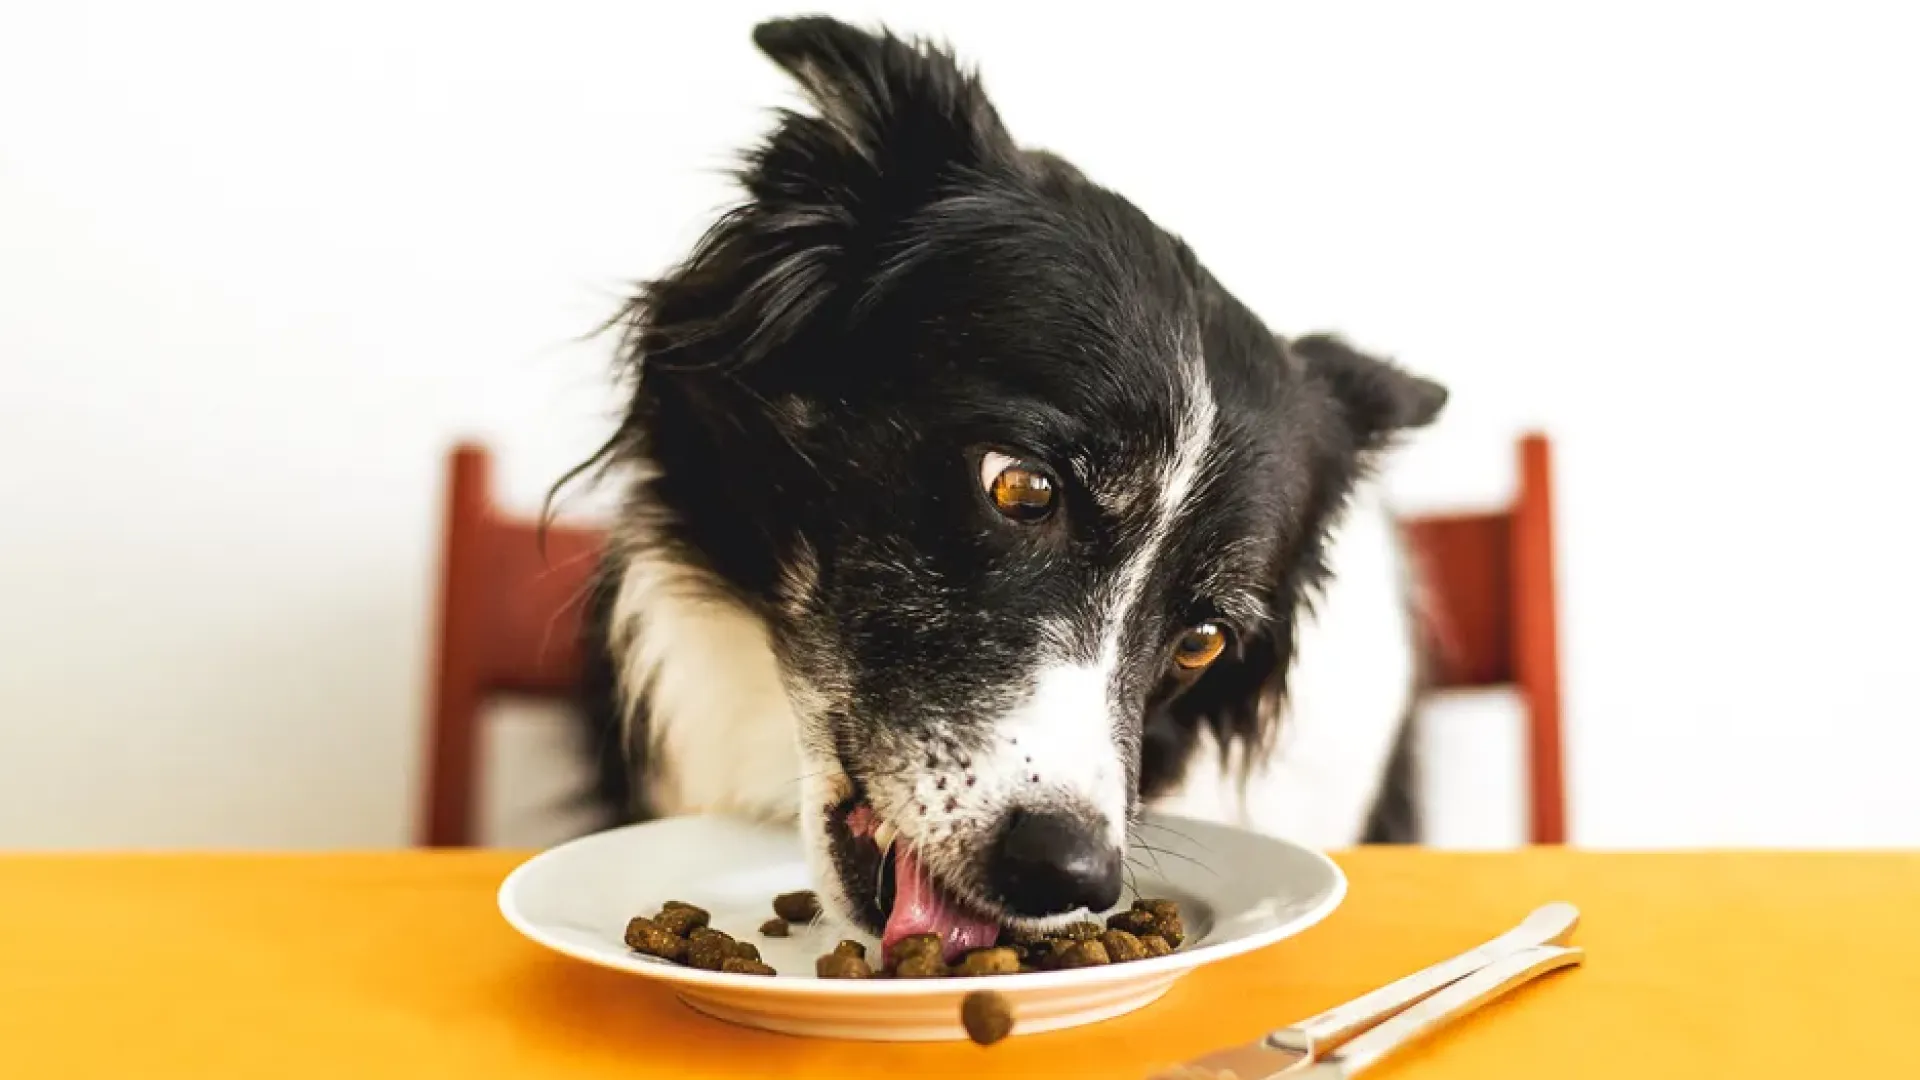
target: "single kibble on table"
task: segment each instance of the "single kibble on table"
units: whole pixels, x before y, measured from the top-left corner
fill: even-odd
[[[1055,953],[1053,960],[1055,968],[1069,969],[1105,965],[1112,962],[1103,944],[1099,940],[1076,941],[1069,946]]]
[[[931,954],[917,952],[898,960],[893,969],[896,978],[943,978],[949,975],[950,971],[937,952]]]
[[[803,890],[777,895],[773,901],[773,910],[778,917],[790,923],[804,923],[813,921],[822,911],[818,896],[813,891]]]
[[[874,977],[873,970],[864,958],[837,953],[829,953],[816,959],[816,975],[823,979],[869,979]]]
[[[865,960],[867,955],[865,946],[860,942],[849,940],[841,940],[834,946],[833,951],[836,955],[848,956]]]
[[[646,917],[635,917],[627,924],[624,939],[629,948],[641,953],[672,961],[679,962],[685,960],[687,944],[682,938],[668,932]]]
[[[1168,955],[1173,951],[1166,939],[1156,934],[1149,934],[1138,939],[1144,950],[1145,957],[1152,957]]]
[[[1099,939],[1112,962],[1119,963],[1147,958],[1148,954],[1140,938],[1126,931],[1118,930],[1107,930]]]
[[[760,926],[759,933],[764,936],[775,938],[784,938],[789,936],[789,925],[784,919],[775,918],[767,921]]]
[[[710,919],[709,912],[692,905],[670,900],[653,919],[656,924],[670,933],[683,937],[689,936],[693,930],[708,926]]]
[[[970,992],[963,1000],[961,1010],[962,1024],[971,1040],[982,1046],[992,1045],[1008,1036],[1014,1025],[1011,1003],[1001,994],[988,990]]]
[[[773,976],[777,974],[774,968],[756,959],[748,959],[736,957],[731,957],[722,962],[720,970],[725,972],[761,976]]]
[[[994,947],[973,950],[964,956],[954,970],[954,974],[967,977],[1017,973],[1020,969],[1020,958],[1011,947]]]

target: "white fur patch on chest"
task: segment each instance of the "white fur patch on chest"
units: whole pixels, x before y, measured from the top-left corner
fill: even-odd
[[[612,615],[612,642],[622,674],[623,705],[629,717],[644,708],[651,770],[643,780],[650,806],[662,815],[717,811],[779,821],[796,817],[802,772],[797,741],[797,723],[763,620],[723,594],[703,571],[671,559],[654,545],[640,545],[624,567]]]

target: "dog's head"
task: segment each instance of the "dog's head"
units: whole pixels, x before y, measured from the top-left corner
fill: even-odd
[[[1129,824],[1143,796],[1143,733],[1149,719],[1259,742],[1283,687],[1296,609],[1320,572],[1319,543],[1357,474],[1396,431],[1431,420],[1445,391],[1326,337],[1282,342],[1218,285],[1183,243],[1055,157],[1015,146],[977,80],[941,51],[818,18],[761,25],[755,42],[806,89],[816,114],[786,113],[742,171],[748,199],[714,226],[683,265],[645,290],[630,310],[629,351],[640,381],[622,439],[651,465],[646,499],[665,539],[765,622],[801,730],[803,831],[828,895],[844,913],[887,935],[940,931],[955,945],[1118,899]]]

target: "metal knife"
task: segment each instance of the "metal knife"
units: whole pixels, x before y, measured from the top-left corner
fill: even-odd
[[[1489,978],[1499,986],[1495,993],[1459,1005],[1459,994],[1449,995],[1450,1005],[1407,1040],[1550,969],[1581,961],[1579,950],[1556,949],[1550,958],[1539,953],[1540,948],[1565,942],[1579,922],[1579,911],[1570,904],[1554,903],[1536,910],[1515,928],[1471,950],[1375,990],[1311,1018],[1273,1032],[1249,1044],[1214,1052],[1154,1076],[1156,1080],[1198,1080],[1204,1078],[1259,1080],[1286,1075],[1298,1076],[1345,1044],[1350,1051],[1340,1055],[1342,1066],[1350,1071],[1368,1065],[1399,1045],[1399,1039],[1383,1049],[1371,1032],[1386,1027],[1389,1019],[1412,1011],[1419,1004],[1481,972],[1499,968]],[[1512,983],[1500,982],[1515,969],[1514,957],[1526,974]],[[1482,978],[1467,993],[1478,994],[1490,983]],[[1364,1033],[1369,1042],[1359,1045]]]

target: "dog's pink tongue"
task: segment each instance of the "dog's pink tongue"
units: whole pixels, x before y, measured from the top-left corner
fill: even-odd
[[[895,853],[895,897],[883,934],[883,949],[889,956],[899,940],[918,934],[933,933],[942,937],[944,958],[950,962],[969,950],[993,945],[1000,934],[997,922],[971,914],[958,907],[935,886],[910,848],[903,845]]]

